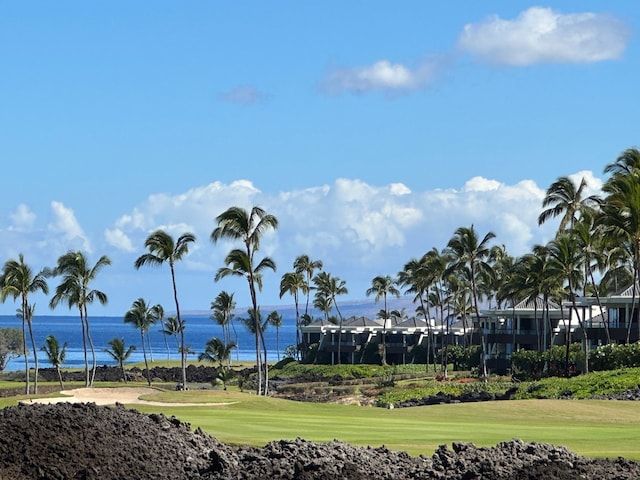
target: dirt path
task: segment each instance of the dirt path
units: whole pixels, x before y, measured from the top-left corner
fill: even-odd
[[[150,394],[159,393],[157,389],[146,387],[119,387],[115,388],[81,388],[70,390],[64,390],[60,392],[65,397],[37,398],[23,401],[22,403],[39,403],[46,404],[66,402],[71,403],[94,403],[97,405],[111,405],[117,402],[123,404],[142,404],[158,406],[222,406],[232,404],[236,402],[203,403],[182,403],[149,401],[141,399],[141,396]]]

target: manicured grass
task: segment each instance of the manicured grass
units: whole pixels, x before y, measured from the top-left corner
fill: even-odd
[[[261,446],[272,440],[302,438],[315,441],[341,440],[358,445],[385,446],[394,450],[404,450],[414,455],[422,454],[431,455],[439,445],[456,441],[471,442],[480,446],[491,446],[514,438],[566,446],[577,453],[592,457],[623,457],[640,460],[640,421],[637,402],[546,400],[524,400],[443,405],[388,410],[379,408],[329,404],[315,404],[260,397],[250,394],[231,391],[211,391],[207,392],[188,392],[191,403],[194,394],[206,397],[208,402],[238,402],[231,405],[210,407],[157,407],[137,405],[131,407],[146,413],[159,412],[177,417],[213,435],[223,442]],[[155,394],[153,399],[162,401],[179,396],[180,392]]]

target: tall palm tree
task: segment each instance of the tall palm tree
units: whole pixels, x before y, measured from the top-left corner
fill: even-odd
[[[382,339],[382,365],[386,365],[386,328],[389,315],[387,305],[387,295],[393,295],[398,298],[400,297],[400,292],[396,286],[397,284],[397,280],[388,275],[378,275],[372,279],[371,287],[366,290],[366,295],[369,296],[375,294],[374,302],[378,302],[382,297],[384,301],[384,313]]]
[[[231,336],[230,327],[233,328],[235,339],[234,343],[237,347],[238,341],[238,337],[233,323],[234,311],[236,307],[236,303],[234,299],[234,294],[225,291],[221,291],[211,304],[211,309],[213,312],[211,316],[218,324],[222,326],[226,344],[231,344]],[[230,365],[231,359],[230,355],[227,360]]]
[[[583,270],[584,256],[572,232],[568,232],[560,235],[548,244],[549,260],[549,268],[550,272],[554,272],[565,279],[567,283],[566,294],[572,302],[573,311],[578,320],[579,326],[582,332],[582,349],[584,353],[584,373],[589,373],[589,364],[588,359],[589,353],[586,326],[578,311],[576,301],[576,297],[584,279]]]
[[[151,386],[151,380],[147,358],[145,343],[145,333],[148,333],[149,329],[157,320],[153,307],[147,304],[147,303],[143,298],[139,298],[134,301],[130,309],[126,313],[124,317],[124,322],[132,325],[140,331],[143,354],[144,359],[148,385]]]
[[[181,341],[180,351],[181,355],[182,379],[182,388],[187,390],[186,363],[186,358],[187,350],[185,344],[185,322],[181,317],[175,275],[175,263],[181,260],[188,253],[190,244],[196,241],[196,237],[191,233],[184,233],[178,237],[175,241],[171,235],[162,230],[156,230],[148,236],[145,242],[145,247],[150,251],[137,258],[134,264],[136,270],[145,265],[158,266],[167,263],[170,269],[176,312],[177,324],[181,327],[179,332]]]
[[[66,341],[61,347],[56,337],[52,335],[48,335],[45,340],[45,345],[40,348],[47,356],[49,362],[56,370],[59,380],[61,390],[65,389],[64,388],[62,374],[60,368],[66,359],[67,343]]]
[[[301,326],[299,308],[299,295],[300,291],[309,291],[309,286],[301,272],[288,272],[282,276],[280,284],[280,292],[279,297],[282,298],[286,292],[292,295],[294,299],[296,314],[296,351],[300,358],[301,351],[306,353],[306,348],[302,343]]]
[[[113,338],[108,342],[111,348],[109,349],[104,349],[104,352],[108,354],[112,358],[116,361],[121,370],[124,382],[127,383],[126,373],[124,367],[124,363],[130,356],[136,348],[133,344],[127,348],[125,344],[125,339]]]
[[[303,274],[307,286],[303,288],[303,293],[306,294],[306,298],[305,315],[308,315],[312,278],[314,277],[316,270],[322,270],[323,266],[322,260],[313,260],[306,254],[302,254],[295,259],[293,264],[294,270],[297,273]]]
[[[330,300],[329,305],[335,306],[339,319],[338,347],[337,352],[338,364],[341,364],[341,351],[342,331],[343,317],[339,309],[335,298],[339,295],[348,294],[348,290],[346,287],[346,282],[338,277],[323,271],[313,277],[313,283],[315,284],[317,291],[316,295],[324,298]]]
[[[41,291],[46,295],[49,291],[46,279],[47,272],[43,270],[39,273],[34,275],[32,269],[25,263],[23,254],[19,254],[17,261],[13,259],[8,260],[4,265],[0,277],[0,300],[4,303],[9,296],[13,297],[14,301],[20,298],[21,304],[20,310],[22,319],[23,345],[23,352],[25,360],[25,380],[26,394],[29,394],[29,367],[26,342],[26,326],[28,328],[33,350],[35,366],[34,394],[37,394],[38,366],[37,348],[35,344],[33,333],[32,322],[33,306],[29,304],[29,294]]]
[[[61,301],[65,301],[70,309],[74,306],[78,308],[81,322],[86,376],[85,385],[92,387],[97,366],[96,361],[95,349],[90,332],[90,328],[87,305],[96,300],[104,306],[108,300],[107,295],[100,290],[90,288],[90,284],[104,267],[112,263],[107,256],[102,255],[93,266],[89,266],[89,262],[85,254],[79,251],[70,251],[58,258],[57,265],[51,273],[55,276],[62,276],[62,281],[56,288],[55,293],[50,302],[50,307],[55,308]],[[87,351],[87,341],[90,347],[92,356],[92,368],[90,373],[88,364]]]
[[[473,303],[473,307],[476,313],[477,326],[481,329],[481,323],[478,305],[478,282],[480,278],[490,278],[492,275],[492,267],[487,261],[491,253],[489,242],[495,238],[494,232],[489,232],[480,240],[472,224],[471,227],[461,227],[456,230],[454,235],[448,243],[447,248],[452,257],[452,262],[445,272],[445,275],[456,270],[467,270],[467,276],[470,280]],[[486,362],[486,336],[482,327],[482,360],[483,378],[486,382],[487,377]]]
[[[249,211],[240,207],[233,206],[216,217],[217,226],[212,232],[210,238],[214,244],[223,239],[242,242],[244,249],[234,249],[225,257],[225,267],[220,268],[216,274],[215,279],[217,281],[227,276],[237,276],[247,278],[253,312],[258,312],[257,291],[262,291],[262,272],[268,269],[276,271],[276,263],[269,257],[265,257],[256,263],[255,254],[259,249],[263,235],[269,231],[277,229],[278,221],[276,217],[266,212],[263,208],[255,206]],[[260,343],[265,344],[261,326],[256,315],[256,342],[256,359],[258,370],[258,380],[257,384],[258,394],[268,395],[268,366],[266,358],[263,366],[260,356]],[[263,373],[264,375],[264,389],[263,386]]]
[[[544,209],[538,218],[538,224],[541,225],[551,218],[562,216],[558,229],[558,233],[573,227],[576,221],[580,216],[583,211],[588,211],[598,207],[600,201],[599,197],[594,195],[583,198],[584,190],[588,185],[584,176],[577,187],[569,177],[564,176],[559,178],[548,188],[544,199],[542,205]]]
[[[276,328],[276,340],[277,360],[280,361],[279,337],[279,330],[282,325],[283,318],[281,314],[276,311],[271,311],[267,316],[267,320],[269,324]]]
[[[161,325],[160,333],[163,333],[163,338],[167,352],[167,362],[170,358],[170,351],[167,339],[167,335],[163,332],[165,325],[165,315],[164,308],[161,304],[157,304],[152,307],[152,311],[157,323]],[[151,351],[151,345],[149,345],[150,349]]]

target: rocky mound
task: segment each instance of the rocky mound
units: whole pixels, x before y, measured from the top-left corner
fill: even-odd
[[[331,479],[461,479],[505,480],[510,479],[640,479],[640,464],[622,459],[612,460],[593,460],[578,456],[563,447],[534,443],[528,444],[515,440],[489,448],[478,448],[470,444],[453,443],[452,449],[442,446],[430,457],[412,457],[405,453],[391,451],[385,448],[361,448],[337,441],[321,444],[301,440],[272,442],[261,448],[228,446],[200,430],[192,431],[187,423],[160,415],[144,415],[120,406],[104,407],[93,404],[23,405],[0,410],[0,478],[22,479],[211,479]]]

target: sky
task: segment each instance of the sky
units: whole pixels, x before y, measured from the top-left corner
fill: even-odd
[[[278,271],[265,273],[260,305],[292,305],[292,296],[279,297],[279,280],[301,253],[323,262],[325,270],[345,281],[348,292],[339,301],[363,301],[375,275],[396,275],[408,261],[434,248],[443,249],[458,227],[473,225],[481,237],[490,230],[513,257],[551,239],[558,223],[537,224],[546,188],[560,176],[587,180],[590,193],[598,193],[605,177],[602,169],[624,150],[638,145],[638,101],[640,4],[626,0],[534,3],[512,0],[475,2],[285,1],[30,2],[0,2],[0,263],[22,254],[35,273],[69,250],[83,250],[93,265],[104,254],[112,261],[91,284],[108,295],[108,305],[92,304],[89,315],[123,315],[137,298],[174,310],[169,267],[134,269],[148,235],[159,228],[176,237],[188,231],[198,238],[175,268],[181,309],[206,312],[219,291],[233,292],[239,308],[250,305],[247,283],[240,279],[213,280],[234,243],[209,241],[217,216],[231,206],[259,206],[277,217],[280,228],[265,235],[258,256],[271,256]],[[49,296],[35,293],[36,314],[69,315],[66,305],[50,311]],[[10,298],[0,306],[0,314],[13,315],[18,307]],[[51,291],[60,279],[50,278]]]

